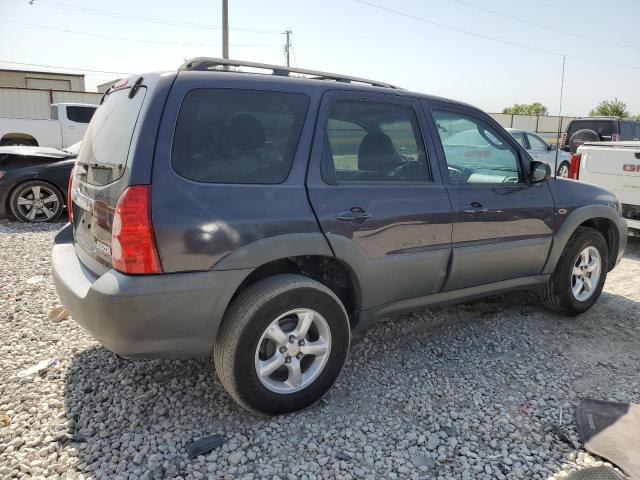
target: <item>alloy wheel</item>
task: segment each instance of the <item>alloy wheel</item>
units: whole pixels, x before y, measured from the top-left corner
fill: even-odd
[[[597,249],[593,246],[589,246],[582,250],[575,260],[574,265],[572,270],[571,285],[573,296],[579,301],[583,302],[589,299],[597,288],[601,273],[601,257]]]

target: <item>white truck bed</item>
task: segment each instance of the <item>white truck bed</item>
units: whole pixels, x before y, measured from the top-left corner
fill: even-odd
[[[622,205],[623,215],[626,219],[631,232],[636,235],[640,235],[640,141],[629,141],[627,142],[601,142],[585,143],[578,148],[577,152],[580,156],[579,180],[594,184],[606,188],[615,193]]]

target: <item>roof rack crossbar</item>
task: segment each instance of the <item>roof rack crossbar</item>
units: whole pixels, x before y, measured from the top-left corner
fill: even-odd
[[[293,67],[287,67],[279,65],[251,62],[210,57],[198,57],[189,60],[180,66],[178,70],[201,71],[208,71],[218,69],[221,67],[244,67],[254,69],[271,71],[270,74],[278,76],[290,76],[291,73],[302,75],[313,79],[330,80],[341,82],[367,84],[373,86],[396,89],[401,88],[387,83],[356,77]]]

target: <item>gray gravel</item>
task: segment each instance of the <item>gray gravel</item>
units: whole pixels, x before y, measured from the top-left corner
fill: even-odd
[[[391,318],[371,329],[351,350],[350,359],[340,379],[324,400],[302,412],[272,419],[257,418],[239,409],[223,391],[208,360],[172,361],[123,361],[103,348],[70,319],[48,319],[47,312],[59,303],[52,285],[49,264],[49,248],[58,225],[31,226],[3,222],[0,231],[0,478],[24,477],[137,479],[166,478],[408,478],[533,479],[563,478],[577,468],[602,464],[580,448],[572,422],[576,401],[583,396],[640,402],[638,368],[640,361],[640,242],[632,240],[622,264],[609,276],[604,293],[596,307],[576,320],[568,320],[544,311],[533,293],[515,293]],[[209,454],[191,460],[183,448],[189,441],[214,433],[225,435],[226,444]],[[16,374],[47,359],[41,372],[21,377]]]

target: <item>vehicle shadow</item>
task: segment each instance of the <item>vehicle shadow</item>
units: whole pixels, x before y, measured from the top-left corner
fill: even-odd
[[[437,475],[445,465],[456,465],[471,450],[487,460],[494,472],[520,469],[506,478],[544,478],[572,465],[565,460],[579,451],[549,429],[558,420],[558,405],[564,409],[563,428],[571,439],[577,438],[570,419],[577,398],[588,397],[640,402],[640,392],[630,393],[634,367],[640,359],[640,303],[635,295],[620,295],[606,289],[596,307],[572,320],[544,311],[535,292],[516,292],[459,304],[391,317],[369,329],[352,347],[349,363],[325,399],[303,411],[271,419],[255,416],[239,408],[220,386],[209,359],[126,361],[99,346],[80,352],[71,361],[65,379],[64,406],[69,435],[64,441],[64,451],[76,457],[74,469],[97,478],[133,477],[138,478],[190,477],[196,472],[239,477],[251,472],[296,473],[290,462],[302,451],[311,459],[329,456],[326,468],[334,471],[342,461],[382,478],[404,466],[425,476]],[[507,443],[516,431],[522,432],[520,443],[531,437],[545,438],[546,446],[531,464],[532,453],[525,449],[515,452],[510,464],[501,463]],[[204,457],[189,459],[184,447],[188,442],[210,434],[223,434],[226,444]],[[381,466],[370,465],[362,455],[365,444],[384,443],[382,458],[394,458]],[[442,438],[451,438],[442,452],[428,448],[421,435],[429,438],[431,432],[446,432]],[[640,242],[632,241],[623,261],[640,261]],[[609,281],[620,281],[615,269]]]

